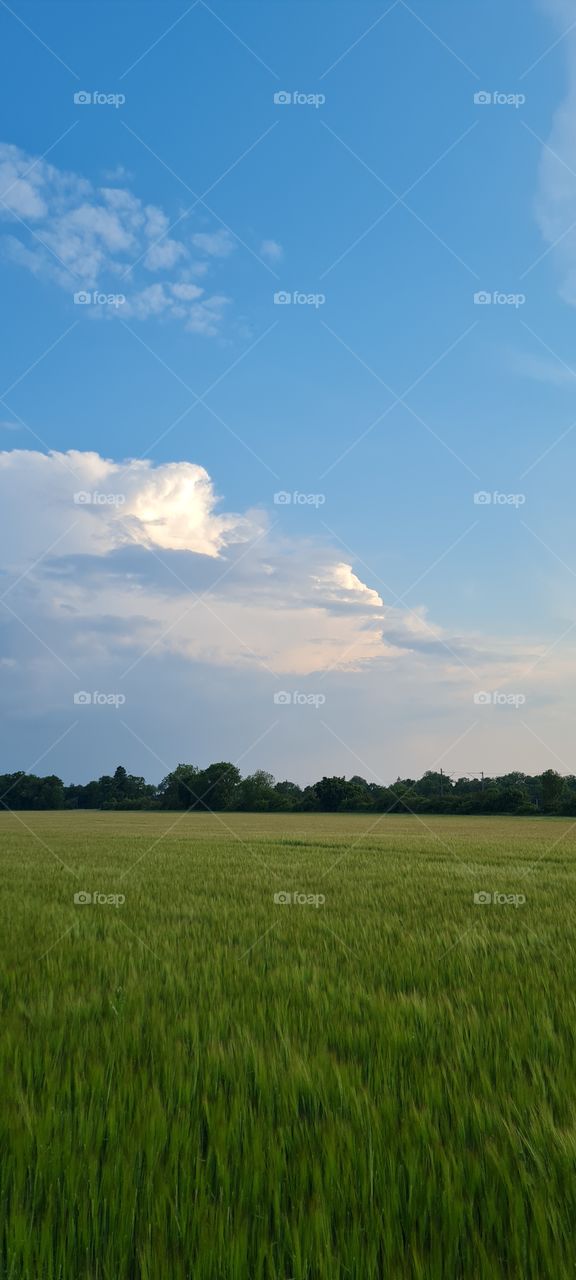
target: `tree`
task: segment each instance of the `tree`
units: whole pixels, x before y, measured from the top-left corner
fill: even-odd
[[[316,786],[309,786],[303,789],[300,805],[303,812],[314,811],[318,811],[321,807],[318,797],[317,790],[318,783]]]
[[[16,803],[20,780],[26,776],[23,771],[17,771],[12,774],[6,774],[0,775],[0,808],[5,809],[24,807]]]
[[[19,771],[13,774],[0,776],[0,808],[16,810],[50,810],[64,807],[65,794],[62,780],[55,775],[41,777]]]
[[[301,808],[303,795],[302,789],[298,785],[287,780],[276,783],[274,790],[276,799],[273,807],[283,810],[297,810]]]
[[[411,779],[402,779],[398,777],[395,783],[393,783],[389,789],[392,796],[392,800],[394,807],[394,812],[405,812],[414,808],[414,799],[415,780]]]
[[[383,813],[393,809],[397,803],[397,799],[390,789],[379,784],[369,784],[369,791],[371,805],[375,811]]]
[[[158,789],[162,807],[166,809],[187,809],[195,806],[198,800],[197,787],[197,781],[201,773],[195,766],[184,764],[179,764],[176,769],[166,776],[162,781]]]
[[[552,812],[559,801],[564,787],[564,779],[555,771],[550,769],[541,774],[542,807],[545,812]]]
[[[426,771],[421,779],[414,784],[416,794],[429,797],[441,797],[451,792],[453,783],[450,778],[445,774],[433,771]]]
[[[35,808],[48,810],[64,808],[64,788],[62,780],[54,774],[49,776],[37,779],[37,791]]]
[[[133,802],[153,797],[155,793],[155,788],[147,784],[142,776],[129,775],[123,766],[118,766],[113,776],[114,792],[115,797],[119,804],[123,802]]]
[[[239,769],[232,763],[224,761],[212,764],[198,774],[194,783],[198,803],[198,807],[216,810],[224,810],[235,807],[235,802],[238,796],[241,777]]]
[[[345,778],[336,776],[330,777],[324,777],[314,785],[320,809],[327,811],[337,811],[345,800],[347,795],[348,785]]]
[[[362,778],[358,781],[351,779],[346,785],[346,789],[339,807],[341,811],[354,812],[364,812],[369,810],[372,806],[372,799],[367,785]]]
[[[238,794],[238,807],[243,810],[256,812],[261,811],[266,811],[273,808],[276,800],[275,781],[273,775],[263,770],[258,770],[253,774],[248,776],[239,783]]]
[[[85,809],[157,809],[218,811],[231,810],[262,812],[449,813],[463,814],[532,813],[576,815],[576,774],[563,777],[551,769],[534,777],[518,771],[495,777],[474,778],[462,777],[453,783],[438,771],[427,771],[421,779],[399,778],[390,786],[367,782],[363,777],[326,776],[303,789],[287,780],[276,783],[269,772],[259,769],[243,779],[236,765],[220,760],[203,769],[182,762],[164,778],[158,787],[147,783],[143,777],[130,774],[119,764],[113,774],[65,787],[56,775],[41,777],[21,771],[0,775],[0,808],[14,810]]]

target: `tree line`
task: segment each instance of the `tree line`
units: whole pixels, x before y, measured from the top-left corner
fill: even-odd
[[[442,772],[428,771],[419,779],[399,778],[390,785],[369,782],[360,776],[328,776],[305,788],[289,781],[276,781],[270,773],[261,769],[243,778],[236,765],[226,761],[212,763],[203,769],[189,764],[180,764],[157,785],[150,784],[142,777],[129,774],[122,765],[114,773],[86,783],[66,785],[55,775],[41,777],[21,771],[0,776],[0,808],[18,810],[73,809],[180,811],[313,812],[363,813],[544,814],[576,816],[576,775],[562,776],[551,768],[534,777],[517,771],[496,777],[463,777],[453,780]]]

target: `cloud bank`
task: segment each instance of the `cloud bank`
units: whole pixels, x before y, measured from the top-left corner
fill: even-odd
[[[94,452],[43,453],[17,449],[0,453],[0,544],[2,548],[4,621],[12,639],[2,656],[19,661],[22,657],[18,620],[68,669],[101,656],[104,635],[107,657],[120,671],[144,661],[152,665],[163,653],[218,667],[263,669],[276,676],[358,672],[372,666],[383,673],[399,663],[423,661],[434,664],[445,680],[470,682],[473,664],[494,662],[489,646],[446,634],[430,622],[424,608],[408,609],[387,602],[332,548],[319,539],[285,539],[265,511],[224,512],[206,469],[187,461],[156,465],[146,460],[111,461]],[[504,671],[512,658],[499,654]]]
[[[133,769],[159,778],[180,759],[245,758],[253,768],[263,763],[304,781],[322,768],[389,778],[406,753],[420,772],[452,748],[474,727],[475,760],[494,759],[492,710],[473,705],[477,689],[517,689],[569,719],[565,690],[571,678],[573,659],[556,651],[554,664],[536,664],[545,646],[508,639],[451,634],[430,620],[423,605],[412,609],[391,602],[324,538],[284,536],[281,512],[225,510],[209,473],[189,460],[156,465],[143,459],[111,460],[93,452],[47,453],[15,449],[0,454],[0,709],[6,729],[5,766],[29,769],[44,751],[51,767],[67,778],[90,775],[123,760]],[[520,727],[521,716],[496,712],[502,758],[542,747]],[[125,693],[122,712],[77,710],[73,694],[82,689]],[[322,711],[274,705],[274,694],[287,688],[324,693]]]

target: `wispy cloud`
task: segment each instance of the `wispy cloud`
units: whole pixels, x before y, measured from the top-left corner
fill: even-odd
[[[570,387],[573,391],[576,378],[576,372],[572,372],[568,367],[549,357],[522,352],[514,354],[512,358],[512,368],[522,376],[544,384],[560,387]]]
[[[561,295],[572,305],[576,305],[576,26],[569,30],[570,22],[574,23],[574,8],[571,0],[547,0],[543,7],[557,23],[561,32],[567,32],[559,47],[565,51],[567,69],[567,90],[563,101],[554,116],[551,133],[542,146],[536,214],[538,223],[547,246],[547,252],[552,253],[561,274]]]
[[[224,229],[218,229],[217,231],[211,232],[201,232],[195,233],[192,237],[192,243],[199,249],[210,256],[221,258],[226,258],[233,252],[236,246],[236,242],[229,232]]]
[[[60,170],[43,158],[32,157],[14,145],[0,144],[0,219],[8,227],[1,241],[4,257],[38,277],[53,282],[72,296],[76,291],[97,289],[122,295],[121,314],[145,321],[150,318],[179,320],[188,330],[209,336],[217,335],[232,300],[225,291],[211,292],[205,280],[217,262],[230,258],[238,243],[224,228],[192,230],[185,215],[177,219],[180,236],[170,235],[171,223],[167,212],[157,205],[146,203],[127,188],[124,169],[109,172],[105,185],[97,186],[79,174]],[[151,285],[150,276],[162,277]]]
[[[282,245],[273,239],[267,239],[262,242],[260,246],[260,254],[268,261],[272,263],[279,262],[283,259],[284,253]]]

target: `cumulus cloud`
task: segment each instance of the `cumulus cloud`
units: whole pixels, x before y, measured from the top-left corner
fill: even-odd
[[[71,666],[101,654],[103,641],[108,658],[139,663],[143,653],[153,662],[168,654],[213,667],[267,670],[276,674],[351,673],[409,663],[415,670],[433,663],[451,685],[469,685],[472,665],[485,668],[494,662],[493,648],[449,635],[430,622],[423,608],[412,610],[388,604],[334,549],[314,540],[287,539],[272,531],[264,511],[223,512],[211,478],[203,467],[184,461],[155,465],[139,458],[117,463],[94,452],[43,453],[14,449],[0,454],[0,535],[6,603],[23,618],[28,628]],[[515,646],[499,646],[497,659],[505,676],[531,655]]]
[[[163,283],[157,282],[128,297],[121,310],[125,316],[145,320],[152,316],[158,317],[162,316],[181,319],[188,330],[209,336],[214,336],[218,333],[225,308],[230,305],[231,299],[223,295],[212,295],[204,298],[204,290],[196,285],[187,282],[175,283]]]
[[[364,606],[373,607],[382,607],[383,602],[378,593],[364,584],[354,573],[351,566],[342,562],[334,565],[320,577],[316,578],[317,585],[331,598],[339,602],[353,602],[360,601]]]
[[[267,665],[276,671],[306,674],[327,669],[360,670],[366,662],[398,656],[410,650],[419,637],[410,614],[387,615],[379,593],[368,585],[333,550],[319,544],[273,538],[265,512],[224,513],[206,469],[187,461],[155,465],[145,460],[111,461],[94,452],[43,453],[23,450],[0,452],[0,539],[4,572],[12,602],[17,599],[33,629],[49,627],[51,648],[68,652],[99,645],[104,618],[110,647],[137,652],[152,644],[159,654],[167,650],[210,665],[235,666]],[[386,637],[387,626],[395,632],[393,641]],[[204,607],[195,607],[201,594]]]
[[[103,556],[126,545],[182,550],[205,556],[217,557],[229,543],[241,543],[259,532],[259,526],[247,517],[218,513],[213,483],[203,467],[187,462],[171,463],[155,466],[145,460],[131,460],[123,464],[108,460],[93,452],[44,453],[14,449],[0,454],[3,565],[20,571],[57,538],[59,555],[78,554]]]
[[[153,244],[147,252],[144,258],[145,265],[152,271],[169,269],[186,256],[185,246],[179,241],[167,237]]]
[[[1,241],[5,258],[40,278],[48,279],[71,294],[79,289],[96,289],[125,294],[122,315],[142,320],[153,318],[180,320],[188,330],[209,336],[218,334],[231,299],[221,291],[212,295],[206,286],[190,282],[206,276],[216,259],[227,259],[237,244],[224,228],[172,236],[169,215],[159,206],[145,203],[121,184],[96,186],[78,174],[62,171],[45,160],[28,155],[15,145],[0,144],[0,218],[8,227]],[[163,275],[162,281],[149,285],[150,274]]]
[[[236,242],[226,229],[221,229],[214,232],[206,233],[202,232],[196,233],[192,236],[192,243],[199,249],[208,255],[219,258],[226,258],[233,252],[236,246]]]
[[[30,767],[40,751],[62,741],[49,765],[71,778],[81,754],[83,775],[106,768],[119,759],[156,777],[181,759],[236,758],[266,737],[264,749],[247,763],[269,765],[308,780],[321,768],[364,773],[363,760],[371,760],[379,776],[409,759],[424,769],[467,734],[477,721],[481,735],[492,710],[473,706],[477,689],[519,689],[532,701],[559,707],[563,716],[574,659],[555,648],[553,665],[544,662],[546,646],[509,638],[450,634],[430,619],[423,605],[412,609],[390,602],[323,538],[287,536],[266,511],[227,512],[206,469],[191,462],[114,461],[95,452],[43,453],[17,449],[0,453],[0,662],[9,675],[0,692],[2,716],[10,728],[6,767]],[[126,692],[124,713],[82,715],[72,698],[77,689]],[[273,693],[293,688],[326,693],[326,708],[309,714],[274,705]],[[509,717],[501,732],[514,732]]]

